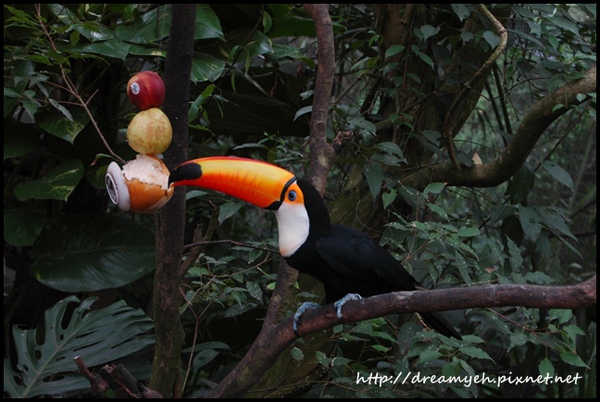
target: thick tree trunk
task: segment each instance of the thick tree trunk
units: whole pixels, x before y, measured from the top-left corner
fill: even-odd
[[[185,207],[185,189],[176,189],[173,199],[157,214],[157,262],[154,280],[153,316],[155,325],[156,345],[150,387],[166,397],[181,396],[181,357],[183,334],[181,326],[179,308],[183,300],[180,296],[179,287],[182,274],[180,271],[183,242]],[[189,86],[193,52],[196,12],[196,5],[172,5],[172,17],[164,78],[166,89],[166,96],[163,109],[171,121],[174,135],[172,144],[164,155],[165,162],[170,169],[187,158],[188,146],[188,118]]]

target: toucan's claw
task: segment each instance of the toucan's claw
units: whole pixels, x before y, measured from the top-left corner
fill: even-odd
[[[353,300],[359,300],[363,298],[358,294],[356,293],[349,293],[334,303],[334,307],[336,308],[337,318],[341,320],[342,318],[342,308],[344,304],[348,301]]]
[[[304,302],[298,309],[294,315],[293,322],[293,329],[294,333],[297,337],[301,337],[300,336],[298,332],[298,324],[299,320],[304,313],[309,309],[312,308],[316,308],[320,307],[319,305],[313,302]]]

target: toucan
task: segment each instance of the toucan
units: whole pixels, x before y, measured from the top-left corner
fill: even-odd
[[[310,182],[276,165],[255,159],[226,156],[214,156],[190,160],[179,165],[169,175],[169,185],[180,186],[194,186],[221,192],[274,212],[278,223],[279,241],[279,251],[290,266],[321,281],[324,285],[326,303],[337,302],[338,316],[341,319],[341,306],[349,299],[371,296],[400,290],[409,291],[416,290],[417,282],[393,256],[366,234],[350,227],[331,223],[328,210],[322,197]],[[441,314],[433,312],[420,313],[426,324],[446,336],[461,339],[460,335]],[[297,332],[297,320],[309,305],[303,305],[296,314],[293,331]]]

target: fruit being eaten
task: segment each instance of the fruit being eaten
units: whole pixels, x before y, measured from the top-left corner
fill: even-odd
[[[127,129],[127,140],[132,149],[139,153],[156,155],[163,153],[170,145],[172,138],[172,128],[169,118],[158,108],[151,108],[137,113],[131,121]]]
[[[111,201],[125,212],[146,213],[151,213],[159,209],[166,204],[173,195],[174,187],[168,185],[169,171],[165,164],[154,155],[137,154],[136,159],[126,163],[121,169],[115,161],[110,163],[105,178],[106,187]]]
[[[127,85],[127,93],[129,98],[139,109],[144,110],[154,107],[160,107],[164,101],[165,95],[165,86],[163,80],[157,73],[150,71],[142,71],[133,76],[129,81]]]

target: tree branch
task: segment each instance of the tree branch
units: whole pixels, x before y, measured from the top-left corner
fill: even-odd
[[[444,182],[451,186],[492,187],[501,184],[513,176],[526,160],[536,143],[543,134],[548,126],[572,108],[588,100],[578,98],[578,94],[584,94],[596,91],[596,67],[594,66],[579,80],[565,85],[553,93],[546,96],[533,106],[522,122],[504,151],[494,160],[487,164],[477,165],[467,168],[455,169],[451,163],[436,164],[419,170],[403,178],[401,183],[406,186],[421,190],[425,188],[427,184],[434,182]]]
[[[334,150],[328,143],[326,137],[326,129],[335,69],[335,58],[334,39],[332,23],[328,10],[328,4],[305,4],[304,6],[313,20],[315,25],[318,47],[318,54],[317,58],[318,66],[310,125],[310,135],[309,139],[310,153],[309,179],[322,195],[324,192],[329,171],[335,161],[336,155]]]
[[[585,282],[571,286],[505,285],[496,285],[423,291],[399,292],[388,293],[348,302],[344,307],[342,320],[338,319],[333,304],[318,308],[306,310],[298,331],[303,335],[328,329],[340,324],[361,321],[391,314],[421,312],[426,312],[485,307],[516,306],[547,309],[551,308],[566,309],[586,307],[596,304],[596,276]],[[257,364],[252,367],[251,380],[246,376],[244,381],[240,381],[238,376],[232,374],[235,370],[211,392],[206,396],[211,397],[238,397],[243,395],[261,378],[263,366],[268,368],[284,350],[296,340],[292,327],[293,316],[278,324],[262,331],[251,349],[236,368],[246,365],[247,360]]]
[[[178,187],[169,203],[156,214],[156,267],[154,275],[153,308],[153,318],[155,325],[156,344],[151,376],[150,387],[166,397],[181,396],[181,355],[183,336],[181,325],[179,308],[183,300],[179,296],[181,257],[183,253],[183,237],[185,222],[185,190]],[[192,65],[196,12],[196,5],[172,5],[172,20],[170,29],[164,78],[166,90],[166,95],[163,110],[170,120],[173,128],[173,137],[172,144],[164,154],[164,162],[170,168],[187,159],[189,135],[188,120],[190,74]]]

